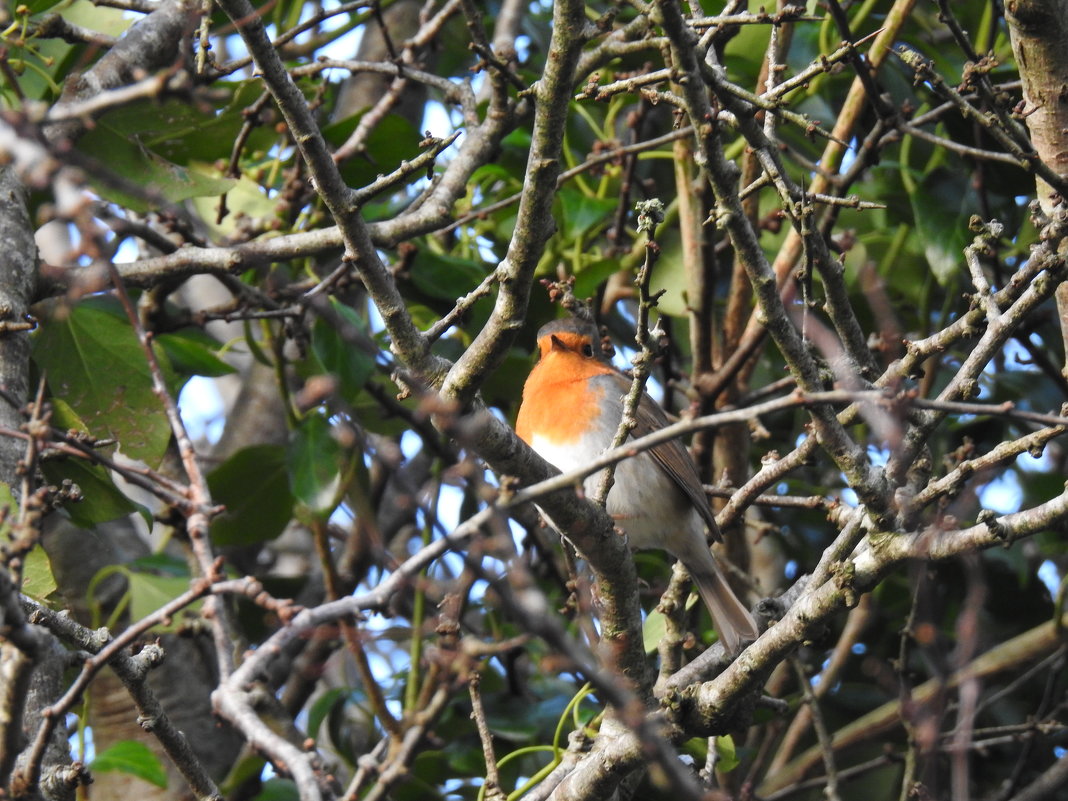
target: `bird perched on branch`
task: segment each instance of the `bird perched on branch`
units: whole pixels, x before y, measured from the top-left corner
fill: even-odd
[[[684,446],[676,438],[618,463],[606,504],[607,511],[626,533],[631,548],[665,550],[681,561],[690,573],[727,650],[735,654],[744,643],[759,636],[754,619],[729,586],[706,541],[705,527],[718,542],[722,538],[701,484],[697,468]],[[538,331],[539,360],[526,382],[516,424],[517,434],[545,459],[564,472],[584,466],[602,454],[613,441],[624,411],[624,399],[632,382],[612,366],[603,352],[596,327],[590,323],[575,317],[550,322]],[[661,407],[644,392],[636,408],[634,438],[642,437],[669,424]],[[591,497],[597,488],[599,472],[586,478],[584,489]]]

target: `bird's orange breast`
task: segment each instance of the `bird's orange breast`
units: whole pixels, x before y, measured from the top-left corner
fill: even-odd
[[[551,351],[546,353],[532,371],[524,386],[522,403],[516,421],[516,433],[530,445],[536,436],[560,444],[576,442],[595,425],[602,412],[600,402],[605,392],[605,387],[591,385],[590,378],[613,371],[597,362],[567,351]]]

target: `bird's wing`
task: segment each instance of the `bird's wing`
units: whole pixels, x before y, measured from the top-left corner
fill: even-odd
[[[679,439],[673,439],[651,449],[650,453],[656,462],[675,482],[695,507],[707,526],[715,541],[721,541],[722,537],[703,488],[697,468],[690,454]],[[647,393],[643,394],[636,413],[636,427],[631,434],[635,438],[643,437],[670,424],[663,410]],[[622,394],[629,392],[631,381],[621,374],[614,374],[615,384]]]

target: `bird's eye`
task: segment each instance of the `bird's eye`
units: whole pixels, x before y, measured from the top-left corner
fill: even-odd
[[[588,358],[592,358],[594,354],[593,346],[589,343],[584,343],[582,347],[582,352],[584,356]]]

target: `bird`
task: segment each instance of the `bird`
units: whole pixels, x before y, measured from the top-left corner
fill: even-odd
[[[673,439],[618,463],[605,509],[624,532],[632,549],[663,549],[684,564],[710,613],[716,630],[727,651],[733,654],[760,635],[754,618],[732,590],[708,545],[705,528],[717,542],[723,539],[710,508],[694,461],[679,439]],[[623,415],[624,401],[632,382],[611,364],[601,345],[601,338],[594,324],[575,316],[552,321],[541,328],[537,336],[540,358],[525,383],[516,422],[516,434],[547,461],[563,472],[587,466],[611,445]],[[636,410],[634,436],[641,437],[668,425],[666,414],[650,395],[643,392]],[[600,471],[584,479],[584,493],[593,496],[599,482]]]

